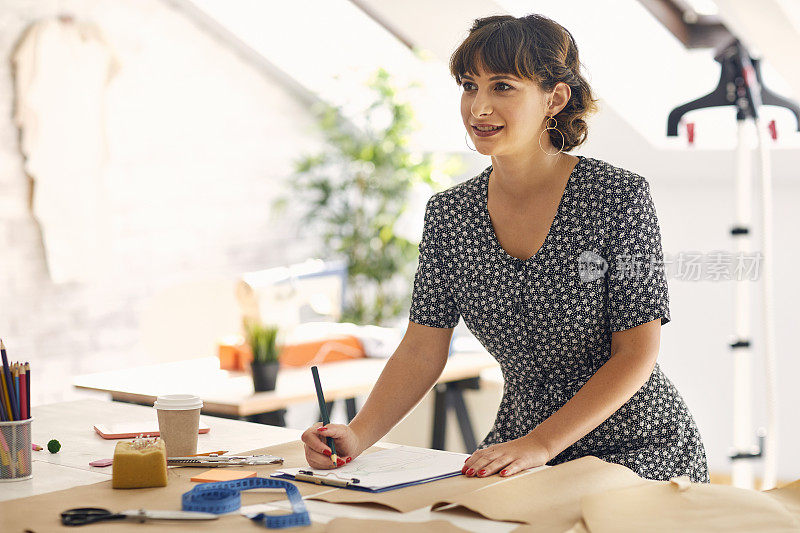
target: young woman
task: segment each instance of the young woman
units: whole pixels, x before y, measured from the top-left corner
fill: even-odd
[[[468,36],[451,57],[450,70],[462,90],[460,115],[479,153],[491,156],[492,164],[476,177],[432,196],[427,205],[408,329],[360,412],[349,425],[313,426],[302,434],[308,465],[317,468],[332,468],[326,436],[333,437],[343,465],[381,438],[413,408],[432,387],[445,365],[451,334],[460,317],[501,366],[505,382],[502,400],[493,428],[466,462],[463,471],[467,476],[509,475],[546,464],[554,465],[588,455],[624,465],[646,478],[663,480],[686,474],[695,482],[709,482],[704,446],[694,421],[678,391],[657,365],[661,326],[670,320],[659,225],[646,178],[594,158],[565,154],[586,141],[586,116],[597,109],[588,84],[581,75],[577,47],[569,31],[543,15],[519,17],[493,16],[476,20]]]

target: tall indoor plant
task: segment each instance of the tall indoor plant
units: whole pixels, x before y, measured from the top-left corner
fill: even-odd
[[[411,105],[399,102],[387,71],[380,68],[367,83],[373,98],[365,113],[366,127],[356,127],[343,114],[341,108],[322,103],[315,107],[320,128],[326,140],[326,148],[320,153],[304,156],[295,162],[295,172],[290,178],[292,206],[301,205],[303,228],[320,236],[323,256],[327,258],[346,258],[348,273],[347,295],[341,320],[358,324],[383,325],[407,311],[410,300],[413,275],[419,246],[396,232],[396,222],[407,209],[413,185],[422,183],[437,191],[451,183],[450,177],[463,168],[460,157],[450,156],[438,165],[430,153],[414,154],[406,147],[414,119]],[[288,204],[288,198],[281,198],[274,206],[279,210]]]
[[[273,325],[266,325],[254,320],[248,320],[244,322],[246,342],[251,349],[253,357],[251,364],[252,374],[255,391],[270,391],[275,389],[279,367],[277,338],[280,329]]]

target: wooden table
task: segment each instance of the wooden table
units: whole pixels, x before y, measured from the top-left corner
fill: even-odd
[[[32,441],[42,445],[52,438],[56,438],[63,444],[60,453],[51,454],[45,450],[33,453],[33,478],[27,481],[0,483],[0,502],[109,480],[112,468],[89,467],[88,461],[112,457],[116,441],[103,439],[93,431],[92,426],[97,422],[155,420],[154,410],[148,407],[97,400],[83,400],[33,407]],[[401,513],[376,506],[360,506],[305,500],[307,508],[314,522],[327,522],[336,517],[344,517],[404,521],[447,520],[468,531],[485,532],[508,532],[520,526],[516,523],[492,521],[463,513],[431,512],[429,507],[408,513]],[[201,421],[212,427],[210,433],[199,435],[198,452],[226,449],[235,453],[299,439],[300,431],[254,423],[202,415]],[[42,512],[60,512],[61,509],[43,509]],[[384,447],[395,447],[390,443],[378,443]],[[288,502],[280,502],[275,506],[285,505],[288,511]],[[106,530],[101,526],[93,526],[98,530]]]
[[[254,393],[251,374],[220,370],[217,357],[208,357],[77,376],[72,383],[78,388],[109,393],[114,400],[151,406],[158,395],[173,393],[190,393],[199,395],[204,401],[202,413],[260,421],[259,416],[265,413],[278,412],[293,404],[316,401],[316,393],[308,368],[282,368],[279,373],[275,391]],[[478,389],[480,372],[499,365],[486,351],[455,353],[450,357],[434,389],[435,396],[432,449],[444,449],[444,430],[449,410],[455,413],[467,450],[474,451],[476,447],[475,437],[462,393],[464,389]],[[375,358],[362,358],[318,365],[327,401],[346,400],[349,419],[355,416],[355,397],[368,394],[384,367],[386,360]],[[282,425],[282,413],[279,418],[266,419],[267,423]]]

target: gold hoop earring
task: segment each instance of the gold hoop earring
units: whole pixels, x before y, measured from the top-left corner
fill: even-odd
[[[551,156],[555,156],[562,152],[565,143],[565,139],[563,134],[557,127],[557,120],[551,116],[547,118],[545,128],[540,134],[539,139],[539,144],[540,148],[546,155]],[[557,131],[562,138],[561,147],[556,153],[548,153],[542,146],[541,140],[541,136],[548,130],[553,130]],[[549,127],[550,120],[553,120],[554,125]]]
[[[465,143],[467,147],[468,148],[473,151],[477,151],[477,149],[470,148],[468,144],[468,132],[465,131]]]

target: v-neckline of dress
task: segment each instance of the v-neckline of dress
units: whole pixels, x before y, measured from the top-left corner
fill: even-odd
[[[493,166],[491,165],[485,169],[484,174],[485,178],[481,188],[482,195],[481,199],[482,207],[482,213],[490,235],[490,239],[495,247],[499,249],[500,253],[508,260],[519,266],[530,264],[539,265],[537,259],[543,255],[557,225],[559,225],[564,206],[570,195],[574,179],[585,158],[586,157],[577,154],[578,160],[569,175],[563,192],[559,201],[555,215],[542,244],[536,252],[527,259],[521,259],[510,254],[500,243],[495,231],[488,209],[488,191],[489,179]]]

